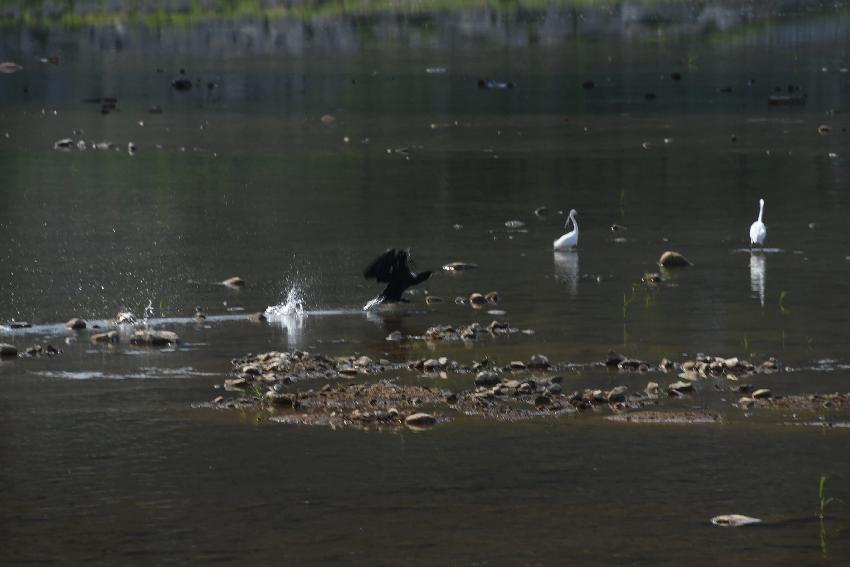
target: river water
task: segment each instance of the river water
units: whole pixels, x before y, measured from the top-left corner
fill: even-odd
[[[744,413],[729,393],[699,392],[685,404],[723,415],[722,424],[674,426],[621,425],[591,415],[508,423],[459,415],[430,431],[370,431],[272,424],[256,414],[205,408],[230,370],[230,359],[253,351],[301,349],[333,355],[364,354],[401,361],[433,355],[423,342],[387,343],[388,333],[420,334],[431,325],[507,320],[530,333],[437,350],[466,364],[486,356],[506,362],[539,353],[580,366],[564,375],[565,390],[626,384],[637,391],[659,376],[621,376],[592,365],[613,349],[649,361],[707,353],[761,361],[775,355],[787,371],[753,380],[782,394],[846,392],[850,261],[847,119],[850,13],[846,4],[705,2],[468,6],[430,13],[417,7],[309,15],[220,13],[179,22],[111,13],[98,3],[81,2],[69,12],[28,19],[15,7],[4,8],[0,58],[25,67],[0,79],[0,322],[29,320],[32,329],[0,328],[0,340],[20,349],[48,342],[64,351],[57,357],[2,359],[0,372],[0,555],[5,563],[185,564],[189,563],[368,564],[845,565],[848,559],[850,429],[800,426],[820,419],[843,425],[847,416],[825,410],[804,415],[767,410]],[[381,289],[361,277],[362,267],[387,247],[411,247],[418,268],[438,271],[411,296],[412,308],[400,315],[365,314],[359,309]],[[62,322],[76,316],[102,326],[126,309],[182,336],[176,349],[92,345],[87,332],[67,331]],[[681,251],[695,264],[649,289],[639,282],[666,249]],[[570,208],[577,208],[581,237],[577,252],[552,254]],[[305,312],[257,324],[246,316],[298,297]],[[496,290],[502,315],[454,304],[454,297]],[[768,251],[750,255],[747,238],[764,197]],[[765,519],[755,528],[720,529],[707,520],[727,512]],[[450,274],[439,267],[454,260],[478,263],[478,270]],[[827,518],[817,521],[820,476],[826,475]],[[182,68],[195,85],[188,93],[170,87]],[[776,95],[806,97],[803,105],[768,106]],[[53,150],[62,138],[85,141],[88,150]],[[479,89],[478,79],[513,82],[510,89]],[[236,274],[247,282],[235,290],[216,283]],[[112,112],[84,99],[117,97]],[[426,306],[424,290],[448,301]],[[200,324],[191,317],[197,305],[210,317]],[[112,142],[114,150],[91,150],[91,142]],[[469,375],[448,380],[468,388]]]

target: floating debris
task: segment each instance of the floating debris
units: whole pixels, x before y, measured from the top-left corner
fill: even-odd
[[[0,73],[5,74],[11,74],[16,73],[23,70],[22,66],[14,62],[7,61],[0,63]]]
[[[446,271],[466,271],[478,268],[478,264],[467,262],[456,261],[448,263],[442,266],[442,269]]]
[[[760,519],[743,515],[735,514],[731,514],[729,515],[722,515],[711,518],[711,523],[717,526],[726,527],[738,527],[756,524],[763,522]]]

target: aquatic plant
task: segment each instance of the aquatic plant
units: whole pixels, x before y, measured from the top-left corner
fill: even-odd
[[[788,292],[784,290],[779,293],[779,306],[780,310],[783,315],[788,315],[791,311],[784,306],[784,300]]]

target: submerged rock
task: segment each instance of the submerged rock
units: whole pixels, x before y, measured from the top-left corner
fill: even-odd
[[[167,346],[179,343],[180,339],[176,333],[170,331],[158,330],[137,330],[130,339],[130,342],[135,345],[148,346]]]
[[[95,334],[90,337],[91,342],[96,343],[112,343],[119,342],[120,338],[118,332],[114,331],[107,332]]]
[[[77,318],[72,318],[65,323],[65,327],[69,329],[75,330],[79,330],[87,328],[87,323],[83,319]]]
[[[245,285],[245,281],[241,277],[237,276],[233,276],[221,282],[224,285],[230,287],[241,287]]]
[[[476,292],[470,295],[468,300],[470,304],[474,307],[481,307],[487,304],[487,301],[484,295]]]
[[[669,268],[672,267],[687,267],[693,264],[684,257],[684,256],[677,252],[671,251],[665,251],[661,256],[658,262],[660,266]]]
[[[437,419],[433,415],[426,413],[420,412],[412,414],[405,418],[404,423],[405,425],[417,427],[423,427],[432,426],[437,423]]]
[[[6,343],[0,343],[0,358],[16,357],[18,353],[17,348],[13,345]]]
[[[546,369],[552,367],[547,357],[541,354],[535,354],[529,359],[528,367],[534,369]]]

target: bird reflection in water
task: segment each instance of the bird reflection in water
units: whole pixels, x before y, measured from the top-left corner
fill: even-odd
[[[574,251],[554,251],[554,274],[557,280],[565,282],[571,295],[575,295],[577,292],[579,276],[579,260],[578,253]]]
[[[751,291],[758,295],[762,307],[764,307],[765,301],[766,260],[764,253],[752,253],[750,257],[750,279]]]

